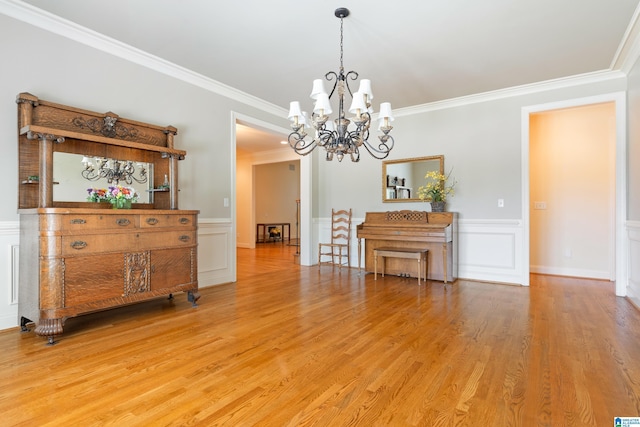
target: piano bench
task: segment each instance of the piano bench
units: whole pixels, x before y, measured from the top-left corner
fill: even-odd
[[[384,278],[385,257],[391,257],[409,259],[416,259],[418,267],[418,285],[422,284],[421,283],[422,264],[424,261],[424,270],[425,268],[424,278],[426,282],[427,274],[426,268],[428,268],[427,257],[428,249],[395,248],[391,247],[380,247],[374,249],[374,280],[377,280],[377,272],[378,256],[382,257],[382,269],[381,274]]]

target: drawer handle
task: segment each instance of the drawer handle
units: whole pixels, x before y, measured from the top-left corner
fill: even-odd
[[[75,241],[71,243],[71,247],[74,249],[79,250],[84,249],[87,245],[88,244],[84,241]]]
[[[150,225],[156,225],[158,222],[159,221],[155,218],[147,218],[146,222]]]
[[[126,226],[130,224],[130,220],[126,218],[120,218],[116,220],[117,225],[122,226]]]
[[[73,224],[85,224],[86,222],[86,220],[82,219],[71,219],[70,223]]]
[[[180,218],[179,222],[184,225],[184,224],[188,224],[189,223],[189,219],[184,217],[183,217],[181,218]]]
[[[183,235],[179,237],[179,240],[183,242],[186,242],[190,241],[190,236],[186,235]]]

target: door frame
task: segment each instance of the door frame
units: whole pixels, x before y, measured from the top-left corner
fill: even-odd
[[[530,115],[539,112],[611,102],[615,103],[615,142],[615,190],[614,241],[615,265],[612,280],[615,280],[615,295],[620,296],[626,296],[626,289],[628,280],[627,247],[624,231],[627,207],[627,174],[626,97],[626,92],[615,92],[605,94],[523,107],[521,111],[521,140],[522,200],[523,236],[523,269],[522,284],[528,286],[530,273],[530,178],[529,174],[530,124]]]
[[[236,235],[237,231],[236,214],[236,124],[240,123],[260,129],[266,129],[288,136],[289,130],[265,121],[233,111],[231,111],[231,136],[230,161],[231,166],[230,171],[231,175],[230,180],[231,185],[230,194],[230,232],[232,237],[230,246],[231,256],[231,262],[230,269],[233,282],[237,281],[237,250]],[[299,156],[291,149],[291,156],[287,155],[282,161],[294,158],[300,161],[300,218],[299,222],[300,230],[300,264],[307,266],[313,265],[311,259],[312,249],[312,220],[311,216],[312,208],[312,156]]]

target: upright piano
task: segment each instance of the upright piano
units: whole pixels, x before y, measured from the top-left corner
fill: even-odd
[[[442,281],[446,283],[455,281],[457,277],[457,214],[452,212],[436,212],[402,210],[383,212],[367,212],[363,223],[357,226],[358,252],[359,268],[360,268],[362,246],[361,241],[365,239],[365,271],[374,272],[374,249],[382,247],[418,249],[428,249],[427,259],[428,271],[427,279]],[[385,274],[407,275],[417,277],[416,263],[411,260],[399,258],[386,258]]]

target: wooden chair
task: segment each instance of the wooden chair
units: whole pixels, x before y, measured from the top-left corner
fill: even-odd
[[[318,263],[319,267],[322,263],[337,265],[341,268],[345,264],[350,268],[350,250],[351,228],[351,222],[352,210],[338,210],[332,209],[331,243],[319,243]],[[329,257],[329,260],[322,261],[323,257]],[[342,261],[346,258],[346,262]]]

